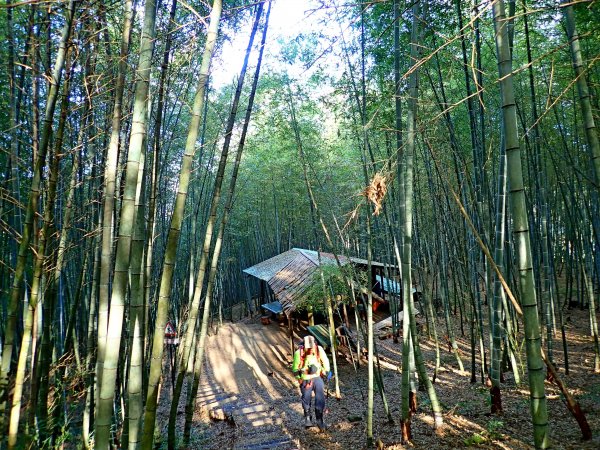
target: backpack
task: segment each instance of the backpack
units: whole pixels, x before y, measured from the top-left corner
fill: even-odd
[[[299,367],[301,368],[304,366],[305,356],[303,341],[302,341],[298,344],[297,349],[300,350],[300,360]],[[322,363],[319,352],[319,347],[321,347],[317,344],[316,343],[315,351],[315,355],[320,364],[321,363]]]

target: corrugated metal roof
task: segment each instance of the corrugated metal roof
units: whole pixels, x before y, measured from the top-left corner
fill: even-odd
[[[362,265],[367,266],[368,262],[368,261],[369,260],[355,257],[350,257],[349,259],[354,263]],[[375,261],[371,261],[371,265],[377,267],[385,267],[385,264]]]
[[[301,252],[297,252],[296,257],[287,265],[273,276],[268,282],[276,297],[282,305],[284,311],[287,315],[295,309],[295,304],[301,297],[302,292],[309,286],[313,274],[316,270],[318,266],[309,258]]]
[[[291,249],[248,268],[243,270],[243,272],[265,281],[270,280],[275,274],[281,270],[299,255],[303,256],[318,267],[318,251],[295,248]],[[321,252],[321,260],[323,264],[336,264],[335,257],[332,253]],[[338,255],[341,264],[344,265],[351,261],[346,256]]]
[[[243,272],[265,281],[267,281],[272,278],[275,274],[288,264],[298,255],[298,249],[292,249],[288,251],[275,256],[255,265],[243,270]]]
[[[243,270],[243,272],[267,282],[282,305],[284,312],[289,315],[295,309],[296,303],[300,301],[304,290],[308,288],[313,274],[319,265],[319,255],[317,251],[296,248],[292,249]],[[321,251],[320,255],[322,264],[337,264],[334,254]],[[349,258],[338,254],[338,259],[342,265],[347,265],[350,261],[366,265],[366,261],[359,258]],[[384,265],[373,261],[373,265],[382,266]]]
[[[318,265],[319,255],[317,251],[303,249],[299,249],[295,248],[294,250],[301,252],[305,256],[311,260],[315,265]],[[337,264],[334,253],[320,252],[321,262],[324,264]],[[343,255],[338,255],[338,259],[341,265],[347,264],[351,260]]]
[[[394,294],[401,294],[401,286],[399,282],[394,280],[391,280],[385,277],[379,276],[381,275],[376,275],[376,281],[381,284],[383,279],[383,291]],[[413,294],[419,292],[413,285],[411,292]]]
[[[391,280],[385,277],[379,276],[381,275],[376,275],[376,281],[383,285],[383,290],[386,292],[396,294],[400,294],[401,290],[401,288],[398,282],[394,280]]]

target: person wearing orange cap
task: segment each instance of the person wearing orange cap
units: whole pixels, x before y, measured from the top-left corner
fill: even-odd
[[[322,377],[327,377],[330,373],[330,366],[328,358],[324,350],[321,346],[317,345],[313,336],[306,336],[301,344],[294,354],[292,370],[300,386],[302,404],[304,412],[304,421],[306,429],[313,426],[311,413],[312,393],[315,392],[315,412],[316,424],[322,432],[326,429],[323,419],[323,413],[325,409],[325,405],[324,382]]]

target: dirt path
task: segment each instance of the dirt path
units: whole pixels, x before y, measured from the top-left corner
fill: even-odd
[[[342,400],[329,399],[325,420],[330,427],[325,433],[319,433],[316,428],[305,430],[302,423],[302,411],[298,390],[290,370],[291,352],[287,329],[273,324],[264,327],[258,320],[225,325],[208,342],[205,381],[210,392],[200,392],[197,405],[228,415],[233,413],[233,421],[212,421],[203,448],[278,449],[365,449],[366,367],[355,368],[345,361],[338,366]],[[437,449],[463,448],[469,444],[478,448],[531,449],[531,423],[526,385],[515,386],[509,373],[503,388],[504,416],[494,417],[489,415],[489,392],[481,383],[470,384],[470,374],[456,370],[453,356],[442,349],[442,367],[435,386],[444,410],[445,430],[436,432],[432,428],[431,408],[425,394],[419,391],[419,412],[412,418],[414,448]],[[599,448],[600,400],[598,376],[590,373],[588,339],[584,330],[571,329],[569,339],[573,346],[570,350],[572,361],[571,375],[565,379],[584,407],[594,434],[594,441],[581,443],[579,430],[560,399],[557,389],[547,383],[547,390],[552,438],[556,448],[570,449]],[[382,448],[401,449],[399,428],[400,406],[400,374],[393,370],[381,369],[388,401],[395,424],[388,424],[381,400],[376,392],[373,430],[375,439],[381,439]],[[401,359],[401,345],[388,340],[377,341],[379,352],[389,360],[399,363]],[[431,373],[433,369],[434,349],[430,341],[422,339],[422,348]],[[458,341],[465,366],[469,366],[468,336]],[[576,323],[585,323],[585,317],[577,317]],[[222,398],[225,404],[221,406],[215,398]]]
[[[276,324],[265,326],[256,321],[242,323],[228,324],[221,328],[216,336],[211,337],[207,351],[207,374],[213,382],[226,392],[236,397],[238,403],[228,410],[224,411],[224,415],[233,414],[235,426],[218,432],[217,437],[221,437],[213,448],[222,448],[226,446],[243,449],[274,448],[345,448],[334,442],[330,433],[318,433],[316,428],[305,431],[302,421],[302,409],[299,398],[299,390],[290,369],[292,360],[290,341],[287,329]],[[252,414],[245,414],[244,410],[249,410]],[[253,413],[255,409],[259,410],[257,414]],[[217,416],[222,412],[217,409]]]
[[[219,329],[218,335],[211,338],[207,351],[207,362],[214,380],[227,391],[237,394],[243,393],[252,397],[256,400],[263,400],[272,401],[279,400],[293,381],[293,377],[288,367],[291,361],[289,340],[286,336],[285,329],[273,324],[265,326],[255,322],[249,323],[227,324]]]
[[[220,329],[218,334],[210,340],[207,355],[207,370],[212,380],[226,392],[235,397],[228,406],[219,405],[218,409],[207,407],[212,417],[226,418],[235,425],[222,434],[229,448],[252,450],[257,449],[294,449],[302,447],[287,425],[299,412],[289,407],[293,401],[293,377],[289,369],[291,361],[291,348],[284,330],[275,325],[266,327],[258,323],[228,324]]]

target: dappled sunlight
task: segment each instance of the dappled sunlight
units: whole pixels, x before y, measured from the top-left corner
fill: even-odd
[[[257,321],[224,325],[216,336],[211,336],[207,356],[212,377],[227,391],[267,407],[264,413],[259,411],[248,416],[257,427],[270,417],[279,417],[281,432],[293,436],[300,448],[325,448],[330,449],[363,448],[365,443],[367,388],[367,366],[362,362],[356,369],[343,358],[337,358],[341,399],[328,398],[325,421],[329,426],[328,433],[319,433],[314,429],[305,430],[302,423],[302,411],[297,384],[290,370],[292,356],[287,328],[274,324],[262,325]],[[454,355],[446,347],[440,345],[441,363],[434,386],[442,407],[444,426],[434,431],[431,404],[425,392],[417,392],[418,410],[412,417],[414,448],[427,448],[434,446],[445,448],[463,448],[469,446],[504,449],[532,449],[533,428],[530,413],[530,402],[526,373],[520,386],[515,385],[510,372],[505,373],[506,381],[502,385],[503,415],[490,415],[490,389],[479,380],[480,353],[476,354],[477,383],[471,383],[469,337],[462,338],[457,333],[457,341],[466,370],[459,372]],[[381,439],[385,449],[409,448],[400,444],[401,384],[401,372],[382,367],[381,371],[387,399],[395,424],[388,423],[379,392],[375,391],[373,431],[375,439]],[[550,421],[551,438],[561,443],[559,448],[592,448],[579,446],[580,433],[575,422],[566,409],[556,386],[546,382],[546,391]],[[402,357],[402,344],[387,339],[376,341],[379,355],[387,361],[400,365]],[[564,380],[569,384],[576,373],[591,374],[590,367],[585,366],[585,358],[589,358],[590,350],[577,348],[571,355],[571,375]],[[581,399],[582,405],[588,412],[600,406],[600,389],[591,393],[587,388],[572,386],[571,392]],[[422,348],[429,376],[433,374],[435,363],[435,343],[424,338]],[[592,429],[598,424],[598,416],[588,415]],[[586,341],[586,336],[577,335],[578,340]],[[560,362],[560,352],[556,351],[555,359]],[[566,443],[578,443],[570,447]]]
[[[275,384],[279,385],[291,382],[294,377],[282,375],[287,372],[287,360],[281,345],[260,332],[261,325],[249,325],[247,329],[240,329],[227,325],[221,328],[217,336],[211,340],[210,349],[208,356],[215,381],[232,393],[253,392],[258,384],[268,392],[272,393],[274,399],[279,398]]]

